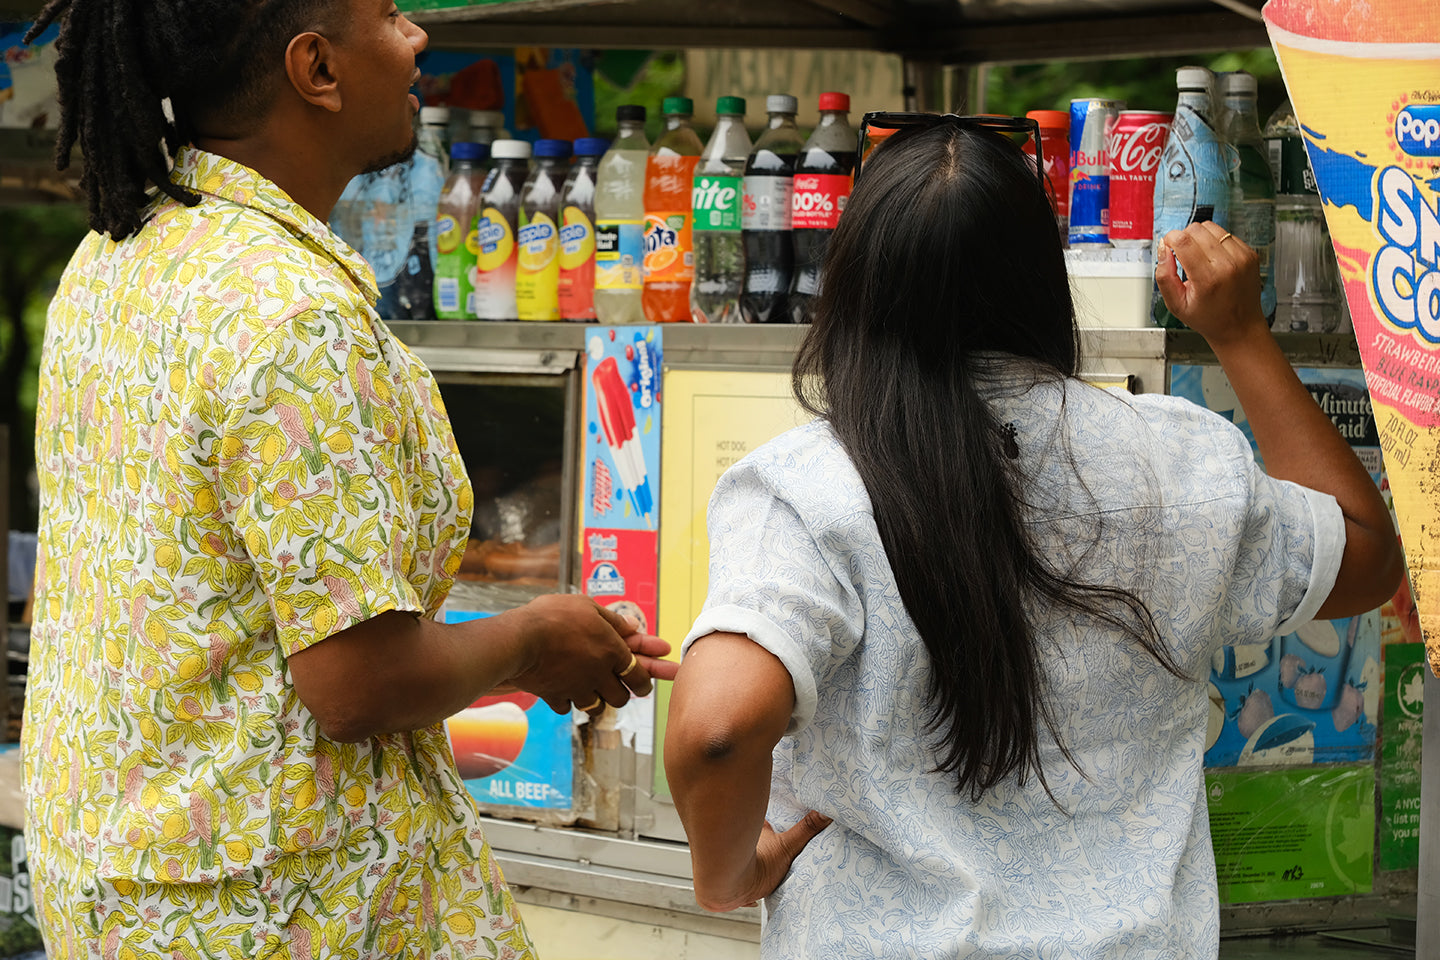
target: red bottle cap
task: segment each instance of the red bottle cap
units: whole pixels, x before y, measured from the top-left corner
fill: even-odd
[[[819,111],[835,111],[850,112],[850,98],[848,94],[834,92],[820,93],[819,100]]]
[[[1057,128],[1068,129],[1070,122],[1069,112],[1050,110],[1035,110],[1027,113],[1025,117],[1035,120],[1041,129]]]

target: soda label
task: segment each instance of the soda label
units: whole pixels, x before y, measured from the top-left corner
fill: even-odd
[[[590,219],[582,209],[573,205],[567,205],[562,212],[560,232],[558,295],[560,317],[570,320],[591,320],[595,318],[594,304],[596,237]]]
[[[644,238],[645,222],[637,220],[603,220],[597,222],[595,229],[595,290],[643,290]]]
[[[1276,193],[1318,195],[1316,182],[1303,141],[1299,136],[1271,138],[1268,142],[1270,165],[1276,179]]]
[[[522,224],[518,232],[518,260],[516,278],[517,317],[521,320],[558,320],[560,316],[558,302],[559,261],[557,256],[559,243],[557,226],[545,213],[536,213],[531,221]]]
[[[516,285],[516,244],[510,223],[504,214],[492,207],[487,207],[477,216],[471,235],[476,252],[476,263],[472,271],[473,305],[470,312],[479,319],[508,320],[517,318]]]
[[[787,231],[791,229],[793,182],[791,177],[749,176],[743,178],[744,188],[742,212],[742,226],[745,231]]]
[[[691,282],[694,276],[693,244],[690,227],[691,211],[657,211],[647,213],[645,222],[644,245],[644,282]]]
[[[508,219],[501,213],[493,208],[485,208],[477,219],[471,235],[480,270],[483,272],[495,269],[510,259],[515,249],[514,237]]]
[[[452,253],[458,250],[464,238],[457,218],[448,214],[437,217],[435,224],[435,233],[438,252],[442,254]]]
[[[792,229],[811,229],[832,230],[836,228],[847,203],[853,184],[853,179],[849,175],[801,173],[793,177],[792,212]]]
[[[692,194],[693,226],[694,231],[739,232],[742,228],[741,203],[743,195],[743,178],[738,176],[715,176],[703,175],[695,177]]]

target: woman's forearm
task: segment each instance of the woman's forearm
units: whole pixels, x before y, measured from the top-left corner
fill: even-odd
[[[774,747],[784,733],[794,704],[794,688],[788,672],[778,659],[743,635],[713,634],[698,641],[689,652],[675,681],[665,739],[666,776],[690,843],[697,901],[708,910],[723,911],[746,905],[755,897],[758,843],[765,825]]]

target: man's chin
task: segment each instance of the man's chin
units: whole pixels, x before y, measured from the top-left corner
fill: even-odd
[[[364,174],[376,173],[395,165],[407,162],[413,157],[418,148],[418,136],[412,134],[411,140],[407,148],[381,157],[366,165],[362,172]]]

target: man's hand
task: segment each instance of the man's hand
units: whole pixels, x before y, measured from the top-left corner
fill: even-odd
[[[670,650],[669,644],[658,638],[640,634],[634,620],[607,609],[582,596],[557,594],[540,597],[523,607],[504,615],[518,620],[525,645],[534,655],[529,664],[507,682],[544,700],[556,713],[568,713],[572,706],[595,714],[607,704],[620,708],[634,695],[645,696],[653,689],[652,677],[673,680],[679,665],[659,659]]]

